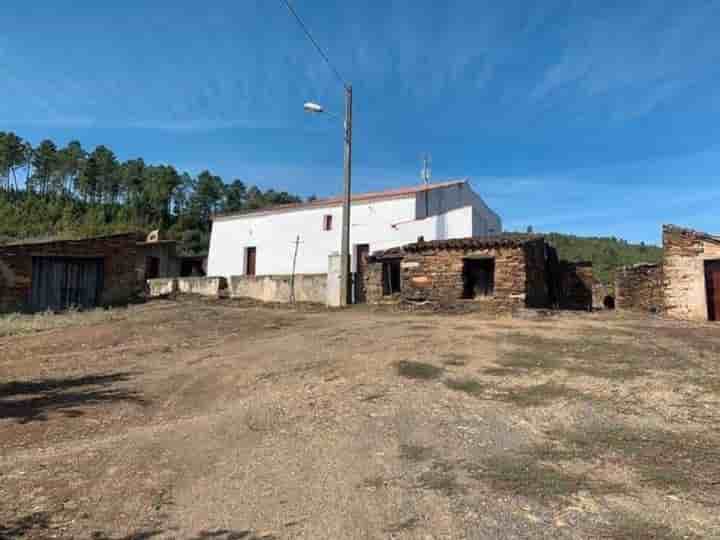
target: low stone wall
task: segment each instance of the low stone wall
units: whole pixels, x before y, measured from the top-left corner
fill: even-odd
[[[221,292],[227,288],[227,280],[223,277],[185,277],[176,279],[178,292],[184,294],[195,294],[203,296],[212,297],[216,298],[220,296]]]
[[[240,276],[230,276],[229,281],[229,293],[232,298],[250,298],[266,302],[275,302],[286,303],[290,301],[291,289],[291,276],[285,275],[250,276],[244,275]],[[327,298],[327,274],[300,274],[295,276],[295,301],[300,302],[325,303]]]
[[[639,264],[618,269],[615,278],[615,305],[617,309],[624,310],[658,313],[664,311],[663,268],[660,264]]]
[[[174,294],[178,289],[177,278],[157,278],[153,279],[147,280],[149,292],[148,293],[151,298],[155,298]]]

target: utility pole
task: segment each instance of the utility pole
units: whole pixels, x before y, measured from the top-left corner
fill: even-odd
[[[345,85],[345,97],[344,148],[344,191],[342,221],[341,262],[340,306],[347,306],[350,302],[350,255],[349,251],[350,247],[350,224],[351,202],[351,179],[352,157],[352,85]]]
[[[342,306],[347,306],[349,302],[350,262],[350,222],[351,188],[352,140],[352,86],[346,82],[338,70],[331,62],[327,54],[313,37],[309,29],[293,6],[290,0],[282,0],[318,53],[332,71],[345,90],[345,101],[344,144],[344,189],[342,236],[340,260],[341,265],[340,274],[340,298],[338,304]],[[304,107],[307,112],[316,113],[323,113],[323,107],[315,103],[307,102]]]
[[[429,217],[429,192],[428,188],[430,181],[430,177],[431,173],[430,168],[430,156],[426,153],[423,158],[423,167],[421,172],[421,176],[426,189],[424,193],[425,209],[425,218]]]
[[[295,276],[297,256],[299,247],[300,239],[299,234],[294,242],[295,246],[293,259],[292,270],[290,288],[290,295],[289,301],[292,305],[296,302],[295,293]]]

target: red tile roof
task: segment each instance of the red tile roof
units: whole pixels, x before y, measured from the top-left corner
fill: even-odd
[[[375,192],[370,192],[359,194],[353,194],[351,198],[353,203],[360,202],[405,198],[421,192],[464,184],[467,183],[467,179],[462,179],[430,184],[423,184]],[[320,208],[332,206],[340,206],[343,202],[343,196],[336,196],[328,198],[320,199],[308,202],[279,205],[254,211],[220,214],[213,215],[213,220],[229,218],[236,218],[248,216],[268,215],[273,214],[313,208]]]

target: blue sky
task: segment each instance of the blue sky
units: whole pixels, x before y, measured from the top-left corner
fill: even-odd
[[[503,217],[506,228],[620,236],[635,241],[658,242],[662,223],[671,222],[720,233],[720,36],[720,2],[651,0],[646,2],[368,0],[364,1],[292,0],[345,78],[353,82],[355,98],[354,190],[361,191],[417,183],[422,153],[432,154],[434,179],[469,176],[475,188]],[[140,156],[151,162],[167,162],[194,173],[208,167],[224,177],[303,194],[331,195],[340,191],[342,170],[342,127],[331,118],[303,114],[302,103],[311,98],[340,113],[343,90],[279,0],[128,0],[117,2],[37,0],[31,3],[3,2],[0,6],[0,130],[13,130],[35,142],[47,137],[62,143],[77,137],[87,148],[106,143],[123,159]]]

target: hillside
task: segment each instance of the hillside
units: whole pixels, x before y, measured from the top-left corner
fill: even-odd
[[[561,259],[573,261],[592,261],[594,276],[603,283],[612,287],[614,278],[614,271],[616,267],[645,262],[653,263],[661,261],[663,249],[657,246],[641,244],[631,244],[624,240],[611,237],[582,237],[557,233],[548,233],[544,235],[548,242],[555,246]]]
[[[296,195],[270,189],[264,190],[237,179],[228,182],[206,170],[197,175],[179,171],[171,165],[148,165],[141,157],[120,162],[111,148],[100,145],[91,150],[84,149],[78,140],[61,147],[48,138],[35,146],[13,133],[0,132],[0,243],[11,240],[34,238],[69,238],[138,230],[162,229],[172,238],[181,241],[181,250],[187,253],[202,253],[207,251],[211,214],[221,212],[236,212],[301,201]]]

